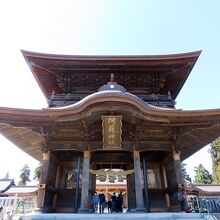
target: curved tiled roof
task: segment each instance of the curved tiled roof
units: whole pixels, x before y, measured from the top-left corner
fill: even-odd
[[[10,187],[14,185],[14,180],[10,179],[0,179],[0,194],[1,194],[8,190],[9,188],[10,190]]]
[[[54,129],[54,135],[57,135],[57,132],[64,137],[70,137],[68,132],[77,134],[84,131],[86,120],[89,126],[96,121],[99,121],[99,134],[101,129],[101,116],[110,114],[112,112],[123,115],[123,119],[129,124],[131,119],[137,123],[143,123],[143,129],[150,130],[144,137],[143,142],[147,137],[152,135],[156,138],[153,143],[160,145],[161,141],[168,141],[169,145],[174,139],[181,152],[182,158],[186,158],[213,140],[219,135],[220,129],[220,109],[204,110],[198,110],[186,111],[179,109],[174,109],[160,108],[150,105],[131,93],[114,90],[106,90],[92,94],[75,104],[60,108],[50,108],[39,110],[18,109],[10,108],[0,108],[0,132],[6,137],[30,155],[39,160],[42,155],[42,146],[45,138],[42,132],[42,128]],[[84,143],[84,137],[79,138],[74,146],[79,146],[80,141]],[[142,148],[143,152],[149,141],[144,143]],[[76,148],[79,150],[83,150],[83,148]],[[102,143],[101,138],[98,142]],[[59,139],[59,136],[54,139]]]
[[[60,107],[50,108],[53,109],[71,109],[78,108],[92,99],[97,99],[103,97],[110,97],[114,96],[116,97],[127,98],[136,102],[144,108],[147,109],[157,110],[170,111],[181,111],[179,110],[175,110],[177,109],[159,107],[152,105],[142,100],[142,99],[135,95],[128,92],[125,92],[117,90],[103,90],[105,91],[100,91],[87,96],[78,102],[71,105]]]
[[[22,51],[22,53],[45,96],[49,100],[52,92],[55,91],[56,94],[79,93],[80,90],[84,89],[90,94],[96,91],[107,82],[111,73],[114,73],[117,83],[125,86],[128,91],[132,93],[144,92],[148,91],[148,94],[156,93],[161,94],[167,94],[168,90],[171,94],[173,99],[175,99],[180,91],[196,62],[201,52],[202,51],[198,51],[187,53],[164,55],[151,55],[109,56],[88,56],[68,55],[46,54],[27,51]],[[158,91],[154,91],[156,86]]]
[[[3,194],[8,195],[23,194],[32,194],[37,192],[38,188],[37,186],[13,186],[11,187]]]

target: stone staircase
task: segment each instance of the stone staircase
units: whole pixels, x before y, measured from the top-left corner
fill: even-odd
[[[70,213],[66,214],[62,213],[44,214],[38,214],[21,216],[18,220],[132,220],[169,220],[173,219],[182,220],[216,220],[211,214],[189,213],[169,213],[165,212],[167,213],[120,213],[98,214],[74,214]]]

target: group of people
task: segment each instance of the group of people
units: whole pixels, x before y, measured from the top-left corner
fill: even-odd
[[[117,197],[115,193],[116,192],[114,192],[111,198],[112,206],[112,212],[123,212],[123,207],[122,209],[123,201],[123,196],[121,191],[118,195]]]
[[[110,200],[106,201],[106,199],[104,193],[102,192],[99,194],[96,193],[98,192],[95,192],[92,197],[91,203],[92,207],[93,213],[98,213],[99,210],[99,213],[104,213],[104,210],[106,206],[108,209],[108,213],[115,212],[123,212],[123,207],[122,209],[123,201],[123,197],[122,192],[119,193],[117,197],[115,192],[114,192]]]
[[[103,213],[104,211],[105,206],[105,202],[106,202],[104,193],[97,194],[97,193],[96,191],[92,197],[92,201],[91,201],[93,213],[98,213],[98,206],[99,208],[99,213]]]

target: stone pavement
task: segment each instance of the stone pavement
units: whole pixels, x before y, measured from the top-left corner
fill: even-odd
[[[163,213],[159,212],[161,213],[118,213],[96,214],[87,214],[63,213],[39,214],[29,215],[23,216],[18,219],[23,220],[132,220],[164,220],[169,220],[173,219],[182,220],[205,220],[203,219],[210,220],[214,220],[214,219],[211,215],[207,214],[191,213],[175,213],[169,212]]]

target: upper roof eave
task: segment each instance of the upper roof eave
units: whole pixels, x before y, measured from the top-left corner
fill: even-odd
[[[107,79],[106,76],[111,73],[120,74],[123,68],[126,73],[137,73],[141,68],[142,74],[156,74],[159,72],[167,78],[164,85],[159,91],[163,94],[167,94],[168,90],[172,94],[172,98],[175,100],[202,51],[197,51],[186,53],[175,54],[159,55],[114,55],[109,56],[103,55],[63,55],[39,53],[22,50],[21,51],[37,82],[48,102],[53,91],[57,94],[64,94],[65,92],[63,86],[59,83],[60,79],[60,72],[67,73],[76,74],[92,71],[91,69],[96,68],[97,77],[101,76],[105,76],[105,81],[101,83],[107,83]],[[94,85],[93,92],[97,91],[100,86],[98,82]],[[145,88],[145,84],[138,87],[144,90]],[[82,79],[75,76],[74,81]],[[129,91],[130,87],[125,85],[126,89]],[[73,69],[77,67],[77,71]]]
[[[96,60],[94,61],[101,60],[99,61],[106,60],[117,60],[122,61],[120,60],[134,61],[141,60],[139,61],[144,61],[149,60],[147,61],[154,60],[168,60],[173,59],[188,58],[192,57],[197,58],[199,57],[202,51],[202,50],[195,51],[186,53],[173,54],[155,55],[70,55],[54,54],[42,53],[34,52],[23,50],[21,50],[22,53],[24,57],[32,57],[45,59],[49,59],[68,60],[79,60],[83,61],[83,60],[87,61],[91,60],[89,61]]]

